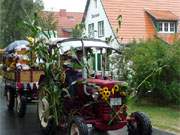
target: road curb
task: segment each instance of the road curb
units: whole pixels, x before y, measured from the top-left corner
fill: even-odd
[[[179,135],[177,134],[169,131],[165,131],[161,129],[154,127],[153,130],[153,134],[156,135]]]

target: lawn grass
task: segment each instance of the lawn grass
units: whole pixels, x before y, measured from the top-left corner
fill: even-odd
[[[176,134],[180,134],[180,107],[161,106],[156,105],[152,104],[144,103],[136,103],[134,99],[130,99],[128,102],[129,113],[137,111],[145,112],[150,118],[153,126],[157,128],[162,129],[168,131],[175,132]]]

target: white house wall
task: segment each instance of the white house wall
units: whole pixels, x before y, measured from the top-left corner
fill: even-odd
[[[105,12],[101,2],[101,0],[97,0],[97,9],[95,6],[95,0],[90,0],[89,7],[87,13],[87,15],[85,19],[86,32],[85,33],[87,37],[88,35],[88,25],[94,23],[94,38],[97,39],[105,40],[106,37],[108,37],[112,36],[114,40],[111,44],[111,46],[116,47],[118,47],[119,46],[117,40],[116,40],[112,30],[111,25],[110,25]],[[104,21],[104,37],[98,37],[98,22],[100,21]]]

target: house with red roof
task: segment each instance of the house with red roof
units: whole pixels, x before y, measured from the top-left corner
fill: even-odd
[[[54,19],[57,23],[56,26],[57,24],[57,30],[56,34],[57,32],[57,37],[64,38],[71,37],[71,34],[72,30],[75,26],[77,24],[81,23],[82,19],[83,13],[79,12],[68,12],[64,9],[60,9],[60,11],[56,12],[44,11],[45,15],[50,14],[52,14]]]
[[[57,28],[58,32],[58,36],[61,37],[71,37],[72,28],[74,28],[76,24],[77,24],[81,23],[82,19],[83,13],[79,12],[68,12],[64,9],[61,9],[59,12],[58,23]]]
[[[157,37],[163,40],[168,43],[172,43],[175,39],[180,37],[180,0],[122,0],[87,0],[85,11],[83,17],[83,21],[86,26],[86,35],[91,38],[96,38],[104,40],[109,37],[112,36],[114,40],[112,45],[117,47],[118,43],[126,44],[135,40],[139,41],[140,40],[146,40],[152,38]],[[121,26],[117,32],[117,28],[119,27],[118,20],[119,15],[121,18]]]

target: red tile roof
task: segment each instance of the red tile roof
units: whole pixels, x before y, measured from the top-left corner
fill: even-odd
[[[117,18],[120,15],[122,15],[122,24],[120,29],[117,35],[120,38],[118,38],[121,43],[127,43],[135,39],[137,40],[142,39],[144,39],[153,38],[156,34],[157,36],[157,32],[154,25],[152,20],[146,12],[148,8],[149,10],[147,11],[152,11],[153,15],[158,19],[168,19],[179,20],[180,18],[180,0],[132,0],[134,1],[126,0],[101,0],[108,18],[114,30],[118,27]],[[180,32],[180,25],[178,25],[177,31]]]
[[[158,19],[167,19],[180,20],[180,0],[100,0],[106,13],[108,19],[113,29],[115,32],[117,27],[118,29],[118,24],[117,17],[122,14],[122,24],[117,36],[120,43],[127,43],[134,40],[145,39],[153,38],[157,34],[153,21],[146,11],[151,11],[152,15]],[[87,0],[87,4],[85,10],[84,17],[83,15],[83,20],[84,22],[86,16],[89,5],[89,4],[91,0]],[[180,23],[177,28],[177,32],[180,33]]]
[[[56,21],[57,21],[57,28],[58,36],[61,37],[67,37],[71,36],[71,32],[70,32],[71,30],[70,29],[74,28],[75,25],[81,23],[82,18],[83,14],[84,13],[78,12],[68,12],[64,9],[62,9],[58,12],[51,12],[49,13],[53,13]],[[44,11],[45,13],[49,11]],[[68,31],[63,31],[66,30],[67,30],[68,28]]]
[[[178,19],[178,17],[170,11],[163,10],[165,11],[161,10],[147,10],[145,11],[157,20],[168,20],[177,21]]]

